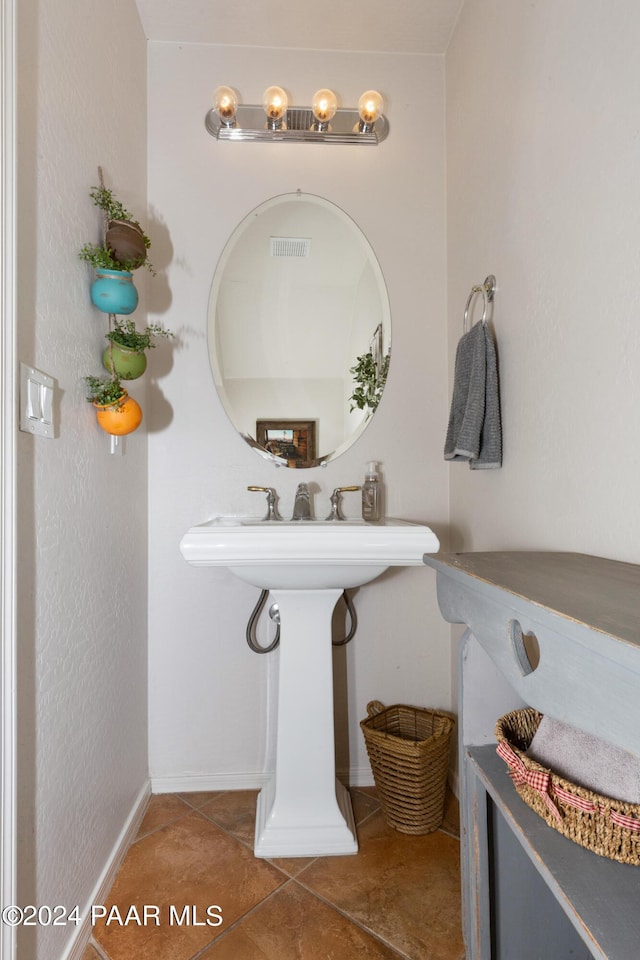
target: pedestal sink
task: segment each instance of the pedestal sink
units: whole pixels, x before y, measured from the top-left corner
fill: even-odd
[[[344,589],[359,586],[376,578],[390,566],[422,566],[423,554],[437,552],[440,543],[428,526],[392,519],[371,525],[362,521],[265,521],[243,517],[217,517],[188,530],[179,547],[188,563],[203,566],[225,566],[235,575],[261,589],[268,589],[280,612],[281,625],[276,770],[258,797],[254,853],[260,857],[322,856],[356,853],[357,841],[349,793],[335,778],[331,622],[333,610]]]

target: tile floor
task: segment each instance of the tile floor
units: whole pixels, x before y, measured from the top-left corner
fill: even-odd
[[[460,913],[458,811],[455,799],[449,797],[442,829],[425,836],[406,836],[386,826],[373,788],[351,789],[359,841],[359,852],[353,856],[261,860],[252,855],[256,791],[152,796],[138,834],[123,861],[105,908],[118,907],[109,924],[99,922],[81,960],[398,960],[464,960]],[[130,906],[136,906],[140,924],[133,913],[124,925]]]

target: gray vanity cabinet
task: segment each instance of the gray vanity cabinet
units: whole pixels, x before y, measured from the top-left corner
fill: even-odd
[[[462,835],[463,908],[467,960],[640,960],[640,867],[614,862],[581,848],[546,825],[517,795],[502,760],[495,753],[494,725],[498,716],[526,704],[640,755],[640,566],[569,553],[506,552],[426,555],[425,563],[437,571],[438,601],[445,620],[466,625],[459,652],[459,734]],[[539,662],[532,650],[537,639]]]

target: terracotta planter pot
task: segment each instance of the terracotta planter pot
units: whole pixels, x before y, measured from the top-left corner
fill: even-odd
[[[142,421],[142,410],[138,403],[125,392],[117,402],[107,405],[93,404],[96,410],[96,416],[98,424],[106,433],[119,436],[126,435],[135,431]]]
[[[133,261],[140,267],[147,258],[147,249],[145,245],[143,231],[138,225],[129,221],[119,220],[113,220],[109,224],[106,236],[106,245],[120,263],[125,263]]]
[[[122,380],[133,380],[142,376],[146,369],[147,359],[144,352],[137,352],[114,342],[105,348],[102,359],[103,365],[110,373],[115,373]]]

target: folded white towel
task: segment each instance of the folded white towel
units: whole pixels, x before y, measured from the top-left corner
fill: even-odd
[[[602,795],[629,803],[640,804],[640,758],[597,737],[545,715],[542,720],[526,753],[543,766],[566,779]]]
[[[471,469],[500,468],[502,461],[502,446],[497,361],[494,341],[488,326],[483,322],[477,322],[460,340],[456,352],[453,393],[444,451],[444,459],[469,461]]]

